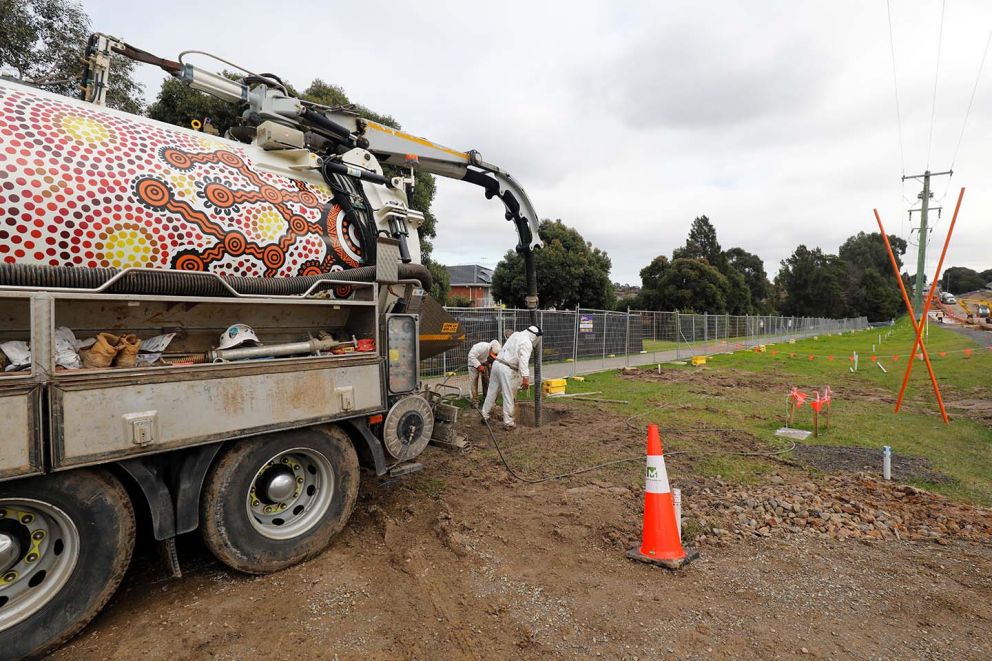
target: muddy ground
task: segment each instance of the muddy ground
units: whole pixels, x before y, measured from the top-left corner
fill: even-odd
[[[208,556],[194,534],[179,545],[186,576],[170,580],[149,550],[136,559],[121,591],[83,634],[54,655],[58,659],[242,659],[602,657],[627,659],[764,657],[863,658],[992,658],[992,545],[992,512],[955,505],[969,534],[945,525],[941,540],[838,539],[779,526],[762,535],[743,525],[737,532],[715,534],[712,527],[735,512],[729,498],[748,500],[746,489],[692,479],[693,458],[673,455],[667,464],[674,484],[683,486],[692,506],[684,533],[701,548],[702,558],[677,574],[630,561],[623,552],[640,534],[642,462],[637,461],[567,480],[528,485],[510,478],[489,446],[483,427],[467,413],[460,426],[476,446],[460,455],[433,448],[424,453],[424,471],[389,482],[366,476],[353,520],[329,550],[312,561],[274,575],[252,578],[228,570]],[[628,431],[615,414],[587,407],[567,413],[540,430],[496,431],[512,465],[529,476],[573,469],[596,458],[642,454],[643,438]],[[783,459],[769,482],[785,494],[802,492],[815,499],[821,484],[835,496],[844,478],[811,471]],[[857,497],[906,501],[896,485],[864,483]],[[754,438],[727,439],[731,447],[754,447]],[[920,516],[940,518],[941,500]],[[928,494],[913,491],[912,498],[927,502]],[[855,513],[872,509],[860,501]]]

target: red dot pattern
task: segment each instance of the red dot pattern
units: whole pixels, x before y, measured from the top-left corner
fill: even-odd
[[[237,143],[202,136],[153,121],[45,93],[0,85],[0,262],[82,267],[133,266],[174,269],[180,258],[186,268],[198,267],[227,275],[283,277],[360,265],[363,251],[343,213],[336,207],[322,220],[322,211],[329,198],[305,183],[255,168],[248,149]],[[168,188],[168,205],[150,204],[135,189],[151,178]],[[267,232],[259,232],[257,218],[267,212]],[[277,209],[278,233],[272,234],[272,209]],[[162,187],[144,186],[145,193],[162,194]],[[245,251],[246,246],[258,246],[257,257]],[[204,220],[200,223],[188,222],[191,215]],[[172,209],[182,204],[186,215]]]

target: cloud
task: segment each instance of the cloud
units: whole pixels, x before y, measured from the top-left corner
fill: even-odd
[[[783,37],[776,24],[755,23],[753,19],[729,16],[722,21],[709,23],[706,30],[698,30],[698,16],[690,16],[690,20],[664,23],[637,39],[631,47],[621,51],[601,66],[593,79],[580,77],[582,87],[601,89],[603,102],[633,129],[664,128],[698,130],[739,126],[761,119],[792,114],[815,103],[835,67],[829,53],[816,38],[793,34]]]

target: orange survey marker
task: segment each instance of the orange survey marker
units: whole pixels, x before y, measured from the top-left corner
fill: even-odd
[[[629,558],[658,565],[670,569],[677,569],[700,556],[698,551],[691,550],[687,552],[682,546],[675,514],[673,498],[668,480],[661,441],[657,425],[648,425],[646,481],[642,541],[640,548],[632,548],[626,553]]]
[[[831,388],[827,384],[824,388],[822,395],[819,390],[813,391],[815,398],[793,386],[787,397],[788,405],[786,427],[791,427],[794,422],[796,413],[807,400],[813,412],[813,420],[814,426],[813,435],[818,437],[819,429],[819,416],[822,411],[824,415],[826,426],[829,427],[829,416],[832,394]]]

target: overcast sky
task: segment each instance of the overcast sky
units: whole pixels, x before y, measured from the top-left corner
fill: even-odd
[[[916,182],[900,183],[902,175],[931,171],[949,169],[992,22],[992,2],[946,1],[932,144],[929,139],[941,0],[892,1],[892,22],[905,158],[900,155],[885,0],[802,2],[410,2],[176,1],[157,5],[84,0],[95,29],[113,34],[156,54],[172,58],[183,49],[207,49],[253,70],[273,71],[301,87],[316,77],[341,85],[353,100],[398,118],[406,130],[459,149],[478,148],[487,160],[505,167],[525,185],[541,217],[560,218],[612,257],[614,280],[639,284],[638,271],[654,257],[682,244],[693,217],[705,213],[714,222],[723,248],[738,246],[762,256],[771,277],[799,242],[833,252],[852,233],[877,229],[871,211],[878,207],[890,233],[908,236],[906,210],[921,189]],[[954,163],[955,177],[934,179],[935,200],[947,207],[932,239],[928,273],[935,267],[958,188],[968,188],[947,264],[992,269],[992,60],[990,56]],[[516,240],[498,202],[485,200],[478,187],[440,180],[434,208],[440,222],[435,255],[441,262],[494,265]],[[139,74],[152,98],[162,76],[146,65]]]

